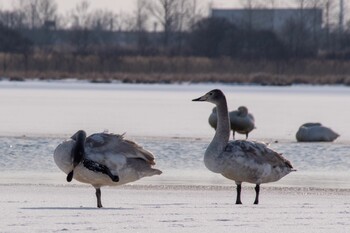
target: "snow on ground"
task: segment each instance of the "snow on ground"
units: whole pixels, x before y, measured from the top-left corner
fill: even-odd
[[[230,188],[210,187],[206,186],[181,188],[181,186],[163,186],[159,188],[151,186],[126,186],[120,189],[112,188],[102,188],[102,202],[105,208],[99,209],[95,207],[96,201],[93,188],[89,186],[5,185],[1,185],[0,190],[1,201],[0,206],[2,213],[0,225],[1,232],[124,232],[199,232],[203,233],[222,232],[319,232],[346,232],[350,227],[350,208],[349,191],[322,189],[309,190],[305,189],[275,189],[262,187],[260,205],[253,205],[254,193],[253,188],[243,188],[242,195],[243,205],[235,205],[235,192],[234,187]]]

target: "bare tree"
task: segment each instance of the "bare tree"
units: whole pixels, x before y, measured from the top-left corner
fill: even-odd
[[[84,1],[79,2],[75,7],[69,14],[68,16],[71,23],[70,26],[72,33],[71,31],[70,41],[73,46],[78,54],[82,54],[86,53],[88,46],[90,42],[91,33],[90,29],[91,21],[90,6],[89,2],[84,0]]]
[[[312,46],[316,49],[318,49],[320,42],[321,35],[322,17],[322,9],[326,8],[327,0],[308,0],[306,3],[309,8],[313,10],[313,12],[310,19],[310,17],[306,20],[310,21],[310,27],[312,35],[312,39],[313,41]]]
[[[25,25],[25,19],[24,14],[21,13],[23,12],[5,10],[0,12],[0,23],[5,26],[12,29],[19,29],[24,27]]]
[[[268,3],[268,8],[274,9],[276,6],[276,0],[271,0],[267,1]]]
[[[181,47],[182,41],[183,33],[191,27],[199,18],[199,9],[197,0],[151,0],[148,5],[147,8],[152,16],[161,24],[163,29],[162,40],[164,48],[169,48],[170,42],[172,37],[177,33],[177,38],[178,46]]]
[[[69,17],[71,21],[71,26],[72,28],[83,29],[87,29],[90,25],[91,16],[90,13],[90,4],[88,1],[84,0],[84,1],[79,2],[71,12],[70,11]]]
[[[244,25],[240,25],[240,26],[244,26],[248,31],[252,31],[254,27],[254,17],[253,12],[255,8],[258,8],[262,6],[259,0],[240,0],[241,4],[245,10]]]
[[[19,13],[23,19],[24,24],[31,28],[38,28],[42,27],[45,23],[47,21],[52,21],[56,20],[57,16],[57,3],[53,0],[17,0],[14,4],[14,11]]]
[[[189,12],[188,19],[188,27],[190,28],[200,20],[203,19],[203,7],[200,5],[199,0],[189,0],[188,7],[189,5],[189,9],[188,14]]]
[[[90,29],[95,29],[107,31],[114,31],[118,24],[117,21],[118,16],[113,11],[107,10],[96,10],[90,14],[90,21],[88,26],[92,28]]]
[[[148,5],[147,0],[137,0],[136,3],[136,9],[134,13],[134,19],[135,23],[134,28],[135,31],[145,31],[147,26],[147,22],[149,18],[147,10]]]
[[[147,8],[152,15],[153,16],[158,20],[163,27],[163,45],[165,48],[168,47],[171,35],[175,30],[175,25],[178,14],[179,0],[152,0],[147,7]]]
[[[57,14],[57,3],[53,0],[38,0],[36,1],[37,7],[37,13],[40,20],[42,24],[48,21],[52,21],[56,20]]]
[[[142,53],[144,53],[146,48],[148,45],[148,38],[146,30],[147,30],[147,25],[149,18],[149,16],[147,10],[148,4],[146,0],[137,0],[136,5],[136,9],[134,13],[132,30],[136,32],[137,36],[137,43],[138,51]]]
[[[260,8],[258,7],[262,6],[262,2],[259,0],[240,0],[240,4],[244,7],[243,8],[247,9]],[[267,1],[270,2],[271,2],[271,1],[271,0]],[[274,2],[273,0],[272,1],[272,2]]]
[[[294,0],[296,4],[298,9],[303,10],[304,10],[304,9],[306,6],[306,4],[308,0]]]

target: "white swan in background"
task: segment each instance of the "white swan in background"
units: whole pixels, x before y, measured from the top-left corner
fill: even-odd
[[[299,128],[296,134],[296,138],[298,142],[331,142],[338,138],[340,135],[329,128],[324,126],[320,123],[306,123],[299,127]]]
[[[248,108],[244,106],[240,106],[237,110],[229,112],[229,117],[230,121],[231,129],[233,132],[233,138],[235,138],[235,132],[246,135],[246,139],[248,139],[248,136],[250,132],[254,129],[255,129],[255,121],[254,116],[250,113],[248,112]],[[216,129],[217,125],[217,118],[216,107],[214,107],[211,114],[210,115],[208,121],[211,126],[215,129]]]
[[[216,89],[209,92],[203,96],[193,100],[194,101],[206,101],[215,104],[217,108],[218,123],[215,135],[205,152],[204,157],[205,166],[212,172],[221,174],[227,178],[235,181],[237,185],[237,193],[236,204],[242,204],[241,199],[241,186],[242,182],[247,182],[255,184],[256,197],[254,203],[255,204],[259,203],[260,184],[277,181],[294,170],[290,162],[280,154],[268,148],[265,144],[257,142],[242,140],[229,141],[230,129],[230,124],[226,100],[225,96],[221,90]]]
[[[160,170],[151,168],[155,163],[153,154],[135,143],[131,141],[124,139],[122,135],[117,135],[105,133],[100,133],[94,134],[86,138],[86,133],[81,130],[72,136],[72,140],[65,141],[58,145],[54,152],[54,160],[56,164],[64,173],[68,174],[67,182],[70,176],[78,181],[90,184],[96,189],[97,205],[98,209],[102,207],[101,198],[101,192],[100,188],[103,186],[114,186],[132,182],[147,176],[159,175],[162,173]]]

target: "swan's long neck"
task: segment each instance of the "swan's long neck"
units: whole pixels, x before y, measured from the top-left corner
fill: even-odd
[[[211,143],[210,144],[211,147],[215,147],[218,152],[222,152],[225,148],[229,140],[230,132],[230,124],[227,105],[226,99],[224,96],[222,100],[218,105],[217,103],[217,126],[215,135]]]
[[[224,150],[229,140],[230,132],[230,124],[228,112],[226,99],[224,98],[217,106],[217,126],[215,135],[208,147],[205,153],[204,160],[206,167],[210,170],[214,172],[220,173],[221,169],[221,160],[217,159]]]

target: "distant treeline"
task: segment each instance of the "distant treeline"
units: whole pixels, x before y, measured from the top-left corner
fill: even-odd
[[[65,19],[57,14],[57,6],[54,0],[29,0],[27,1],[18,1],[21,5],[12,11],[0,11],[0,74],[4,76],[29,75],[46,76],[45,72],[57,77],[85,74],[107,74],[114,79],[122,80],[120,74],[152,74],[154,78],[159,74],[207,74],[205,80],[211,80],[210,74],[239,74],[247,75],[264,74],[259,77],[271,74],[273,78],[277,75],[300,75],[315,76],[350,75],[350,69],[348,65],[350,58],[350,31],[327,27],[317,32],[305,26],[302,20],[289,21],[282,33],[277,34],[268,30],[257,30],[251,27],[243,27],[230,22],[223,18],[204,17],[199,14],[196,5],[196,0],[138,0],[135,14],[124,19],[124,24],[119,23],[124,18],[109,11],[89,11],[88,1],[82,1]],[[154,30],[150,30],[145,24],[151,15],[159,19],[160,31],[154,24]],[[339,76],[335,83],[346,83],[349,79]],[[221,80],[239,80],[236,75],[234,79],[225,77]],[[308,82],[300,78],[301,83]],[[219,75],[213,75],[212,77],[219,78]],[[184,81],[182,77],[177,80]]]
[[[283,37],[276,35],[273,31],[248,29],[239,27],[222,18],[204,18],[193,24],[189,30],[182,32],[172,32],[165,45],[163,32],[114,31],[91,29],[64,29],[54,30],[46,28],[39,28],[31,29],[27,28],[13,29],[0,24],[0,52],[7,53],[22,54],[29,56],[37,52],[54,55],[60,53],[84,56],[97,55],[103,58],[126,56],[193,56],[213,58],[226,57],[245,60],[257,60],[261,59],[270,60],[284,60],[300,58],[350,59],[350,32],[343,32],[340,38],[338,33],[334,32],[329,35],[332,41],[331,46],[326,47],[326,41],[322,41],[323,33],[319,34],[320,37],[314,38],[312,34],[305,31],[297,35],[294,29],[290,32],[286,31]]]

